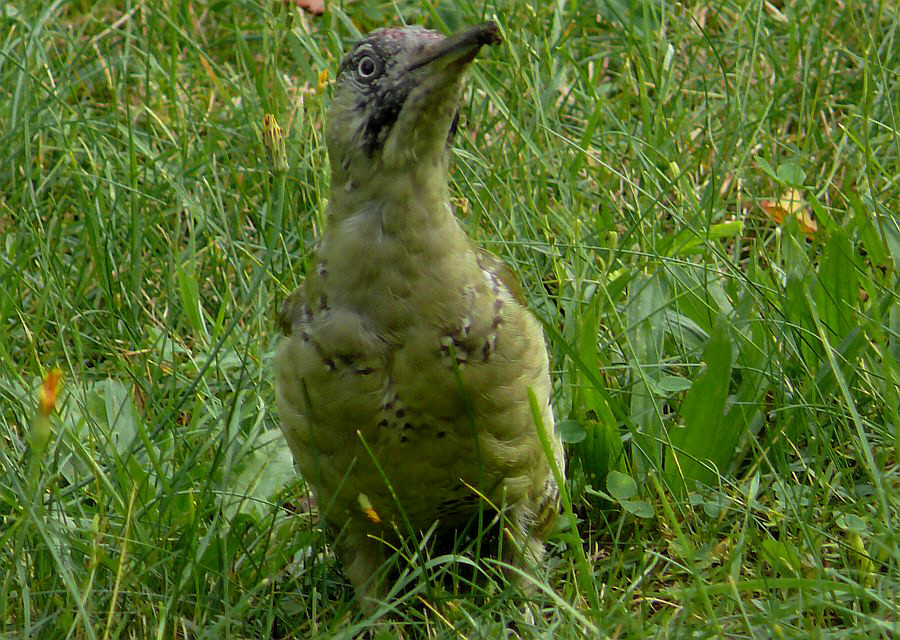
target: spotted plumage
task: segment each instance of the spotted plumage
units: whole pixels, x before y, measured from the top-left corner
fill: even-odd
[[[455,127],[462,74],[482,45],[499,42],[496,24],[488,23],[451,37],[414,27],[376,31],[361,41],[344,59],[336,83],[326,134],[332,170],[328,226],[305,284],[286,299],[277,324],[284,334],[275,359],[277,396],[284,434],[303,475],[317,495],[323,519],[338,536],[336,544],[348,576],[361,595],[369,599],[384,593],[377,571],[390,554],[405,521],[419,534],[436,524],[439,532],[464,527],[484,504],[481,496],[503,509],[510,543],[504,546],[507,561],[524,565],[540,560],[544,539],[555,513],[558,491],[535,428],[528,399],[529,387],[537,394],[543,424],[554,434],[547,355],[540,325],[525,307],[520,285],[499,259],[473,246],[450,211],[447,181],[450,137]],[[552,434],[555,458],[563,466],[561,441]]]

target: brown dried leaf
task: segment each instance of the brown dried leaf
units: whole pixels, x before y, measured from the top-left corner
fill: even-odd
[[[304,9],[309,12],[316,15],[322,15],[324,12],[324,0],[285,0],[284,4],[293,4],[302,9]]]
[[[794,189],[790,189],[778,200],[765,200],[760,202],[760,206],[767,215],[771,219],[777,224],[782,224],[787,217],[793,215],[798,220],[801,230],[806,234],[811,235],[817,232],[817,225],[800,193]]]

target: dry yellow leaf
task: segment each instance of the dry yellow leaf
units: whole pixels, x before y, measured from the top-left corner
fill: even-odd
[[[764,200],[760,202],[760,206],[767,215],[771,219],[777,224],[782,224],[787,217],[792,215],[797,219],[803,232],[810,235],[814,234],[817,230],[817,225],[799,191],[795,189],[789,189],[779,200]]]

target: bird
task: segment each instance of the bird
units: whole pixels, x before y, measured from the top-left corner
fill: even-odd
[[[545,542],[559,510],[559,488],[550,457],[560,474],[566,469],[562,442],[554,427],[548,354],[541,324],[526,306],[521,285],[506,264],[470,240],[451,208],[447,175],[465,75],[482,47],[502,43],[497,22],[486,22],[448,36],[416,25],[378,29],[361,38],[342,60],[326,116],[325,137],[331,172],[325,229],[303,284],[285,299],[277,320],[282,333],[274,358],[276,396],[282,430],[298,469],[311,490],[349,582],[366,603],[376,602],[386,594],[385,569],[397,545],[407,536],[460,531],[485,508],[502,522],[501,560],[527,570],[545,558]],[[547,458],[532,407],[534,400],[552,452]]]

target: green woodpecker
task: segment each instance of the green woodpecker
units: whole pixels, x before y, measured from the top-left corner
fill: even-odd
[[[449,199],[448,166],[464,73],[482,46],[501,42],[497,24],[489,22],[448,37],[419,27],[381,29],[366,36],[343,58],[327,118],[326,141],[332,170],[327,226],[307,280],[285,300],[278,322],[284,334],[275,357],[277,397],[283,431],[300,471],[313,490],[348,577],[362,598],[377,598],[385,593],[377,575],[401,536],[420,535],[435,525],[439,534],[465,527],[486,503],[504,515],[503,560],[524,566],[542,559],[544,540],[558,509],[558,489],[542,447],[527,393],[532,388],[559,467],[564,465],[562,446],[553,426],[547,353],[540,325],[524,305],[519,284],[499,259],[473,245],[453,215]]]

